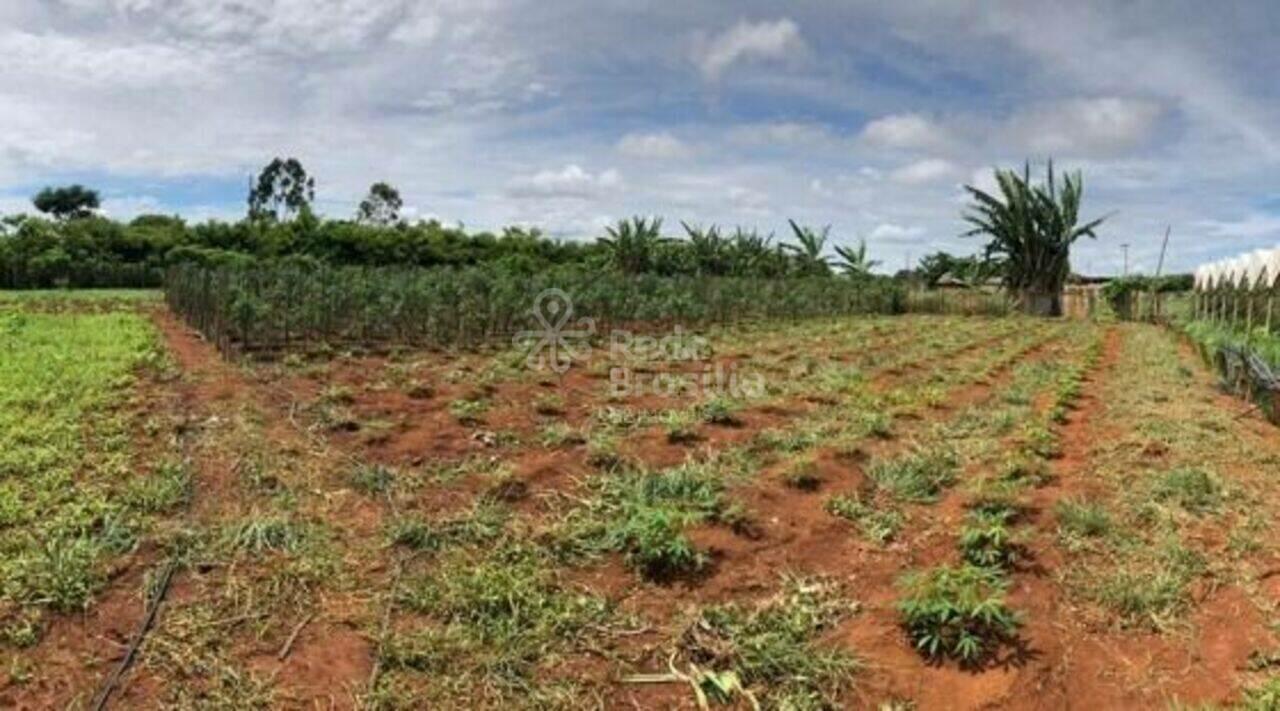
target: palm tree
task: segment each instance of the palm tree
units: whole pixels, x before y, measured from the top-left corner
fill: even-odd
[[[806,226],[800,226],[793,220],[788,220],[798,244],[784,244],[784,248],[791,253],[796,271],[803,275],[825,275],[830,273],[830,266],[829,259],[822,256],[829,234],[830,229],[829,225],[818,231]]]
[[[1064,174],[1061,190],[1057,185],[1052,164],[1049,160],[1046,183],[1036,185],[1031,184],[1029,161],[1021,175],[1012,170],[995,169],[1000,198],[969,185],[964,186],[974,200],[963,218],[974,227],[965,236],[985,234],[991,239],[986,246],[986,258],[996,256],[1005,258],[1004,282],[1007,289],[1017,294],[1023,310],[1038,315],[1061,315],[1061,289],[1070,271],[1069,254],[1071,246],[1082,236],[1096,238],[1095,230],[1106,218],[1100,218],[1082,225],[1078,224],[1083,185],[1080,172]]]
[[[637,216],[627,220],[621,220],[614,226],[605,228],[609,236],[598,239],[599,243],[606,246],[610,254],[610,259],[614,266],[625,274],[639,274],[650,270],[653,265],[655,254],[660,245],[670,241],[661,236],[661,218],[644,218]]]
[[[867,256],[867,247],[865,239],[860,239],[857,249],[838,245],[833,247],[839,258],[838,266],[848,277],[859,277],[869,275],[871,270],[882,262],[875,260],[869,260]]]
[[[727,270],[728,252],[731,243],[721,235],[718,227],[713,225],[705,229],[699,226],[693,226],[682,221],[681,224],[689,238],[689,244],[694,262],[694,266],[697,274],[717,276],[723,275]]]

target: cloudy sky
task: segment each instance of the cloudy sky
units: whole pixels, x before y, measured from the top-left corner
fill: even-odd
[[[1280,77],[1280,4],[1272,2],[911,2],[487,0],[4,0],[0,16],[0,213],[24,210],[33,191],[46,184],[77,180],[99,188],[113,217],[160,211],[198,219],[241,215],[249,175],[275,155],[296,155],[316,178],[319,211],[347,217],[372,181],[387,180],[400,188],[413,214],[482,228],[526,223],[565,237],[593,237],[604,223],[633,214],[784,231],[786,218],[832,227],[838,242],[867,238],[872,254],[893,268],[934,249],[973,252],[980,242],[960,237],[963,183],[987,184],[991,168],[1047,159],[1086,173],[1086,217],[1114,211],[1099,240],[1077,250],[1076,269],[1096,274],[1120,271],[1124,242],[1136,267],[1153,271],[1165,225],[1172,225],[1170,265],[1183,270],[1209,258],[1280,243]]]

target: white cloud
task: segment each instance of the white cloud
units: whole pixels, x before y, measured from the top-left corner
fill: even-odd
[[[689,153],[689,147],[670,133],[664,132],[655,133],[630,133],[623,136],[617,144],[617,149],[622,153],[629,156],[640,158],[669,159],[683,157]]]
[[[815,144],[835,139],[830,130],[826,125],[810,122],[788,121],[773,122],[735,126],[729,133],[730,139],[741,144],[752,145],[794,146]]]
[[[1213,237],[1251,240],[1257,240],[1265,238],[1280,238],[1280,215],[1261,213],[1254,212],[1238,220],[1221,221],[1217,220],[1203,220],[1198,223]]]
[[[1163,112],[1161,104],[1150,100],[1114,96],[1060,101],[1038,106],[1016,115],[1009,121],[1009,132],[1034,153],[1044,155],[1068,155],[1078,157],[1114,156],[1126,153],[1142,145],[1149,140]]]
[[[441,21],[437,15],[423,12],[408,18],[398,24],[388,37],[393,41],[413,45],[429,44],[440,33]]]
[[[614,169],[608,169],[594,175],[575,164],[569,164],[559,170],[544,170],[527,177],[518,179],[512,182],[508,190],[509,196],[521,198],[557,198],[586,199],[598,196],[619,186],[621,182],[620,174]]]
[[[730,67],[741,60],[758,59],[784,59],[802,53],[806,47],[797,24],[788,17],[777,20],[752,23],[742,19],[729,29],[711,39],[695,59],[704,77],[710,80],[717,80]]]
[[[742,186],[731,186],[727,192],[728,199],[731,205],[746,212],[759,213],[764,213],[768,212],[769,199],[767,195],[757,190]]]
[[[891,148],[914,149],[934,149],[948,145],[951,140],[947,130],[935,122],[918,114],[909,113],[889,115],[869,122],[860,134],[862,140],[872,145]]]
[[[917,226],[905,226],[888,222],[878,224],[871,230],[868,239],[873,242],[885,242],[893,244],[916,242],[924,233],[924,229]]]
[[[919,185],[947,180],[957,176],[958,168],[948,160],[937,158],[928,158],[913,162],[895,170],[890,173],[890,179],[895,182],[908,185]]]

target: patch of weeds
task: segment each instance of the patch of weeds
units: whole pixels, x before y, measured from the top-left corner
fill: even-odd
[[[782,474],[782,481],[787,487],[803,491],[816,491],[821,485],[823,481],[815,461],[806,458],[797,460],[788,465]]]
[[[858,427],[868,435],[881,439],[890,439],[893,435],[892,429],[893,419],[889,412],[873,411],[863,411],[858,416]]]
[[[624,458],[620,452],[617,437],[608,431],[593,431],[587,440],[587,461],[590,465],[603,470],[611,470],[623,466]]]
[[[306,526],[290,518],[272,515],[263,515],[254,513],[240,523],[226,530],[225,539],[231,547],[245,552],[258,554],[275,551],[286,552],[295,552],[303,543],[307,535]]]
[[[71,612],[85,609],[102,581],[102,573],[96,565],[102,550],[96,542],[87,536],[73,537],[54,537],[46,540],[34,556],[17,560],[12,577],[6,585],[6,595],[31,604],[47,605],[60,612]]]
[[[323,390],[318,398],[318,402],[325,405],[331,405],[348,406],[354,404],[355,398],[353,393],[350,388],[340,385],[331,385]]]
[[[864,500],[856,494],[833,496],[826,501],[825,508],[831,514],[856,524],[865,538],[882,545],[893,540],[901,530],[905,519],[902,512],[891,507],[877,506]]]
[[[728,398],[721,396],[715,396],[699,404],[696,409],[698,418],[705,423],[726,426],[740,426],[743,422],[736,415],[738,407],[736,403]]]
[[[1109,534],[1112,528],[1112,519],[1106,508],[1100,504],[1079,499],[1065,499],[1058,502],[1055,508],[1055,515],[1057,520],[1059,536],[1067,542],[1078,542],[1082,539],[1103,537]]]
[[[1159,501],[1172,501],[1190,513],[1201,514],[1217,509],[1223,498],[1222,487],[1217,478],[1202,469],[1196,468],[1181,468],[1171,470],[1162,475],[1154,485],[1152,493]]]
[[[687,410],[665,410],[659,417],[659,421],[666,434],[667,441],[674,444],[692,442],[698,440],[697,425],[698,421],[693,413]]]
[[[593,627],[606,622],[611,611],[606,600],[595,595],[564,589],[554,574],[554,562],[532,545],[509,541],[478,558],[462,551],[432,566],[429,571],[405,581],[397,601],[406,608],[434,618],[442,627],[422,644],[388,649],[395,664],[430,668],[446,659],[451,671],[458,665],[471,666],[489,681],[513,691],[525,685],[540,662],[554,655],[555,650],[568,650]]]
[[[1117,570],[1098,579],[1096,571],[1080,572],[1096,582],[1091,587],[1092,597],[1118,615],[1123,627],[1145,626],[1157,631],[1167,630],[1191,602],[1187,586],[1205,570],[1206,562],[1200,554],[1174,541],[1166,541],[1149,556],[1132,555],[1121,563]]]
[[[551,448],[566,447],[580,445],[586,443],[587,438],[580,429],[574,427],[563,421],[555,421],[544,426],[539,430],[538,440],[543,447]]]
[[[957,475],[958,463],[955,453],[947,448],[936,447],[929,449],[918,449],[895,458],[876,461],[869,468],[868,475],[882,488],[904,501],[927,503],[935,501],[942,490],[954,483]]]
[[[394,545],[398,545],[421,551],[437,551],[456,545],[477,545],[493,541],[503,533],[509,518],[509,512],[502,506],[488,502],[478,502],[471,510],[460,516],[437,521],[429,521],[415,515],[403,515],[394,519],[389,526],[387,533],[389,541]]]
[[[130,507],[145,513],[158,513],[169,512],[185,505],[189,502],[192,490],[190,469],[183,462],[171,462],[161,463],[153,472],[134,478],[129,484],[123,494],[123,500]]]
[[[489,407],[489,402],[484,399],[458,399],[450,402],[449,407],[450,414],[462,425],[475,425],[483,422],[483,418]]]
[[[358,465],[349,473],[348,478],[351,485],[356,491],[369,496],[374,496],[384,494],[391,490],[397,478],[396,472],[391,468],[377,464],[363,463]]]
[[[918,650],[926,656],[934,659],[953,658],[965,664],[977,664],[996,652],[1000,646],[1012,642],[1020,625],[1019,616],[1006,605],[1005,598],[1008,582],[1000,571],[980,566],[965,565],[960,567],[942,566],[909,574],[900,582],[902,596],[897,606],[902,624]]]
[[[544,394],[537,397],[534,402],[534,410],[537,414],[550,417],[556,417],[564,415],[564,402],[562,398],[554,394]]]
[[[812,448],[820,442],[820,434],[817,430],[807,429],[789,430],[765,429],[754,436],[752,447],[758,451],[776,451],[786,453],[796,453]]]
[[[704,609],[696,622],[686,629],[679,642],[681,655],[703,672],[697,677],[703,694],[721,703],[732,703],[739,694],[758,707],[786,709],[837,708],[839,694],[859,665],[849,653],[817,644],[818,636],[857,610],[854,605],[841,598],[833,584],[795,578],[786,580],[781,594],[750,610],[732,604]]]

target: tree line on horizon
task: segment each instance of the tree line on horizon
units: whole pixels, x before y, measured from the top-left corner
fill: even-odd
[[[12,216],[0,220],[0,287],[23,288],[61,286],[152,286],[159,283],[162,268],[177,263],[236,265],[283,258],[312,259],[339,265],[437,267],[494,263],[517,272],[528,272],[551,265],[575,263],[631,275],[689,276],[895,278],[934,287],[945,275],[972,286],[997,278],[1034,313],[1060,312],[1058,294],[1070,274],[1069,249],[1082,237],[1094,238],[1104,217],[1080,224],[1083,181],[1079,173],[1063,173],[1060,181],[1050,160],[1043,183],[1032,181],[1029,161],[1022,171],[995,169],[997,195],[966,185],[971,201],[961,216],[972,228],[963,234],[988,238],[979,253],[961,258],[943,251],[924,256],[916,267],[885,277],[871,273],[879,263],[868,256],[865,239],[855,247],[833,243],[829,227],[815,228],[790,220],[787,241],[752,229],[724,230],[681,222],[682,239],[663,234],[661,217],[635,217],[617,222],[592,242],[555,240],[534,229],[509,227],[497,232],[471,232],[433,220],[410,222],[402,217],[403,201],[397,189],[385,182],[374,183],[351,219],[324,219],[314,213],[315,181],[296,158],[274,158],[249,185],[246,218],[235,222],[209,221],[193,225],[174,215],[143,215],[124,223],[99,216],[99,193],[80,185],[43,188],[32,203],[46,217]]]

